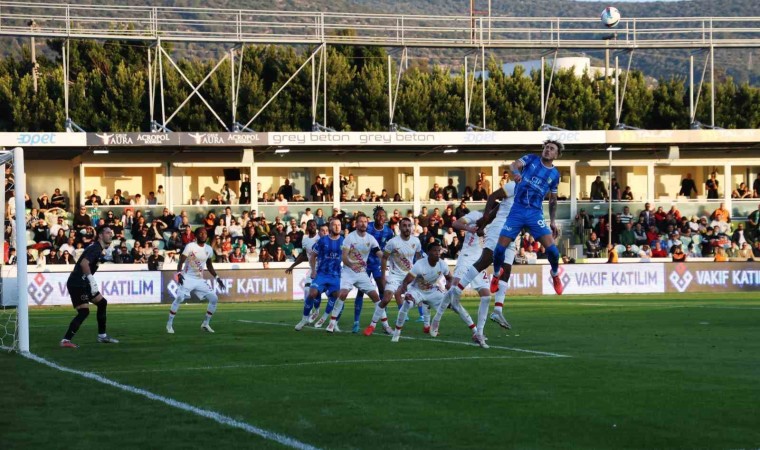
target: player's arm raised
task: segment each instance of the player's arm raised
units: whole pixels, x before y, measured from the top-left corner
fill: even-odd
[[[464,230],[464,231],[473,233],[477,232],[480,228],[477,223],[470,223],[466,217],[462,217],[455,221],[452,225],[453,228],[458,231]]]
[[[522,177],[521,172],[525,165],[524,161],[522,159],[518,159],[510,164],[510,170],[512,174],[512,178],[516,184],[520,182]]]
[[[207,269],[209,272],[215,279],[220,288],[223,290],[225,289],[225,286],[223,282],[214,269],[211,257],[209,257],[206,262]]]

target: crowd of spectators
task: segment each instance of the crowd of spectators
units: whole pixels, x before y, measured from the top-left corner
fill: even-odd
[[[634,201],[634,195],[630,186],[626,186],[622,191],[616,177],[611,178],[611,184],[608,188],[601,176],[597,176],[590,186],[589,199],[593,201]],[[746,182],[740,182],[731,193],[731,198],[744,199],[760,198],[760,174],[758,174],[752,185],[751,190]],[[696,198],[701,194],[693,178],[691,173],[687,173],[681,181],[679,190],[677,196],[687,198]],[[706,198],[712,200],[721,198],[719,190],[720,183],[715,172],[712,172],[704,184],[703,192]]]
[[[646,203],[644,209],[636,215],[632,214],[628,206],[624,207],[622,212],[613,215],[613,223],[608,223],[608,215],[592,217],[582,208],[573,221],[575,243],[584,245],[586,256],[592,258],[602,257],[604,253],[620,257],[659,258],[668,257],[676,261],[683,261],[689,258],[702,257],[714,258],[720,260],[731,258],[747,260],[760,257],[760,206],[746,218],[746,223],[742,220],[732,226],[732,218],[723,203],[710,214],[699,217],[682,215],[678,208],[674,205],[667,211],[661,206],[655,209],[650,203]]]

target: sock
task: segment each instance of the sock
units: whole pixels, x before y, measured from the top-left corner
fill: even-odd
[[[451,299],[453,295],[454,295],[450,289],[444,296],[443,301],[439,305],[436,312],[435,316],[433,319],[433,324],[439,324],[446,309],[451,303]]]
[[[501,312],[506,295],[508,287],[508,283],[503,281],[504,280],[499,280],[499,286],[498,291],[494,294],[495,304],[494,310]]]
[[[370,327],[375,328],[377,322],[381,320],[383,315],[384,310],[385,309],[380,306],[380,302],[379,302],[375,304],[375,308],[372,319],[370,325]]]
[[[496,276],[504,263],[505,260],[507,247],[502,245],[499,242],[494,250],[494,257],[493,261],[494,267],[494,276]]]
[[[303,316],[304,318],[308,318],[310,314],[314,304],[314,300],[309,297],[304,301]]]
[[[322,294],[319,294],[316,298],[312,299],[313,301],[313,308],[318,310],[320,308],[322,300]]]
[[[342,312],[344,305],[344,300],[338,299],[337,299],[331,315],[331,320],[333,320],[337,321],[339,318]]]
[[[471,317],[464,307],[464,306],[460,304],[458,300],[452,302],[452,306],[456,306],[456,309],[460,317],[465,324],[473,331],[476,327]]]
[[[430,318],[431,320],[430,314],[430,310],[428,305],[423,305],[425,306],[420,306],[419,309],[421,309],[424,324],[425,328],[430,326]]]
[[[184,297],[178,296],[173,302],[170,308],[168,322],[169,325],[171,325],[179,309],[181,304],[184,300]]]
[[[475,266],[469,266],[466,272],[457,285],[452,286],[452,289],[456,287],[459,291],[459,295],[461,296],[461,291],[468,285],[479,275],[480,271],[479,272]]]
[[[413,302],[407,299],[402,305],[399,311],[398,317],[396,323],[396,329],[401,329],[405,323],[408,312],[413,306]]]
[[[364,292],[360,291],[356,298],[354,306],[354,322],[358,322],[359,321],[363,305],[363,293]]]
[[[418,307],[418,312],[421,318],[425,316],[425,310],[423,306],[421,305],[419,306]]]
[[[205,324],[209,324],[210,321],[216,309],[218,301],[218,298],[215,296],[208,300],[209,301],[204,322]]]
[[[549,262],[552,268],[551,275],[555,277],[558,273],[558,269],[559,263],[560,253],[555,244],[553,244],[547,248],[546,251]]]
[[[96,313],[96,317],[98,325],[98,331],[99,335],[104,335],[106,332],[106,313],[108,301],[103,297],[96,305],[97,309]]]
[[[69,327],[63,339],[65,339],[70,341],[78,330],[83,322],[88,316],[90,312],[89,309],[78,309],[77,314],[74,318],[70,323]]]
[[[380,321],[381,321],[383,327],[385,330],[388,326],[389,328],[388,321],[387,315],[384,315],[384,317],[382,317]]]
[[[334,309],[337,298],[337,297],[332,296],[328,296],[328,301],[327,306],[325,310],[324,316],[325,318],[329,317],[329,315],[333,310]]]
[[[490,296],[480,296],[480,303],[478,311],[477,331],[479,335],[483,334],[485,324],[487,319],[490,302]]]

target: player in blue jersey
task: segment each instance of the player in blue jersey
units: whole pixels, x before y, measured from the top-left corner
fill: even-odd
[[[312,270],[312,281],[308,297],[305,302],[301,321],[295,326],[295,330],[299,331],[309,322],[309,318],[314,302],[321,297],[322,293],[327,292],[331,300],[336,297],[340,290],[343,237],[341,233],[341,221],[335,217],[329,223],[329,235],[320,238],[312,248],[312,253],[310,257],[310,264],[312,268],[316,266],[316,270]]]
[[[387,214],[383,207],[378,205],[374,208],[373,213],[374,222],[368,224],[367,233],[371,235],[375,238],[379,245],[380,250],[384,250],[386,243],[395,236],[394,232],[387,224]],[[367,263],[367,274],[373,277],[380,293],[384,292],[384,279],[381,267],[381,259],[374,254],[370,253]],[[364,291],[359,290],[355,301],[354,322],[352,332],[359,333],[359,320],[363,304]],[[386,317],[384,313],[383,318]]]
[[[524,228],[529,228],[530,232],[545,248],[551,267],[551,274],[555,291],[558,295],[562,295],[562,286],[558,274],[560,254],[553,239],[559,234],[555,221],[557,205],[557,192],[560,176],[558,169],[553,165],[553,161],[560,157],[564,148],[562,143],[552,140],[548,140],[543,143],[543,148],[541,156],[533,154],[526,155],[510,164],[514,180],[517,184],[515,190],[515,205],[510,211],[502,230],[494,252],[494,273],[502,273],[507,247]],[[543,213],[543,200],[549,193],[549,211],[550,221],[547,226]]]

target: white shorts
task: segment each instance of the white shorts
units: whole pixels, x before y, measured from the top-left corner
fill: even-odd
[[[436,288],[426,291],[422,291],[411,286],[405,294],[414,301],[415,306],[418,306],[423,303],[429,305],[432,309],[436,309],[443,302],[444,293]]]
[[[386,278],[385,291],[390,291],[394,293],[402,285],[403,281],[406,276],[401,276],[389,274]]]
[[[506,222],[506,217],[497,217],[485,228],[485,236],[484,247],[489,249],[494,250],[498,242],[502,228]]]
[[[193,293],[201,300],[209,300],[216,296],[206,280],[188,276],[184,276],[183,284],[178,286],[177,297],[182,297],[183,301],[189,299]]]
[[[469,286],[472,290],[478,291],[482,289],[490,289],[490,277],[486,271],[482,271],[470,282]],[[472,265],[469,261],[458,261],[457,265],[454,271],[454,278],[462,279]]]
[[[341,271],[340,284],[340,290],[352,290],[354,286],[358,289],[367,293],[378,290],[375,284],[371,281],[369,275],[363,270],[359,274],[348,268],[344,267]]]

